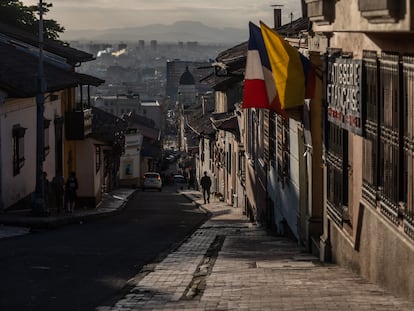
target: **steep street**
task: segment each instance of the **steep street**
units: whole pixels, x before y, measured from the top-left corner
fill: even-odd
[[[174,187],[164,188],[162,193],[150,191],[143,192],[137,191],[120,214],[89,222],[82,222],[54,230],[38,231],[27,235],[0,240],[0,274],[4,284],[0,288],[0,310],[17,311],[44,310],[57,310],[78,311],[93,310],[98,305],[105,303],[118,295],[130,278],[136,274],[144,264],[154,260],[172,247],[175,243],[179,242],[205,219],[206,215],[184,197],[176,193]]]

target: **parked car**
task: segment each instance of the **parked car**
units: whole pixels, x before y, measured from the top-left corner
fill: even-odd
[[[144,177],[142,189],[144,191],[147,189],[155,189],[161,191],[162,189],[162,180],[160,174],[156,172],[148,172],[144,174]]]
[[[174,184],[177,185],[185,185],[186,183],[186,181],[183,175],[178,175],[178,174],[173,176]]]

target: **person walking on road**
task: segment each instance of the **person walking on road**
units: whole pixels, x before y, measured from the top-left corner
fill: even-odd
[[[207,174],[207,172],[205,171],[203,176],[200,181],[201,186],[203,190],[204,205],[205,203],[206,205],[206,200],[209,204],[210,202],[210,195],[211,179]],[[207,195],[207,199],[206,197]]]
[[[74,212],[75,201],[77,196],[76,192],[78,188],[78,182],[76,176],[74,172],[71,172],[68,179],[67,180],[65,188],[65,195],[67,208],[67,212],[72,213]]]

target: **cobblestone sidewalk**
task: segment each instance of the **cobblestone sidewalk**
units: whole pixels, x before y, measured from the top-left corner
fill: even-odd
[[[160,263],[148,266],[136,277],[128,294],[112,306],[97,308],[101,311],[166,310],[279,310],[283,311],[356,310],[376,310],[389,311],[403,310],[410,311],[414,310],[414,303],[394,297],[350,272],[338,266],[321,264],[317,258],[305,253],[291,240],[281,237],[269,236],[265,231],[250,224],[238,210],[218,201],[204,206],[212,213],[212,217],[176,250],[171,253]],[[197,192],[186,192],[187,195],[200,204],[200,197]]]

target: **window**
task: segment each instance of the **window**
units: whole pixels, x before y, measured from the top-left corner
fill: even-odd
[[[380,206],[381,213],[394,223],[398,225],[398,215],[399,203],[402,198],[402,191],[404,188],[402,178],[402,173],[403,161],[400,157],[402,154],[403,147],[400,143],[401,133],[400,128],[402,120],[401,110],[400,77],[401,72],[399,55],[394,53],[387,53],[383,52],[379,63],[380,75],[380,95],[379,99],[380,111],[380,159]]]
[[[238,172],[243,185],[245,184],[246,175],[245,172],[246,167],[245,166],[246,164],[245,159],[245,155],[244,151],[239,151],[238,156]]]
[[[48,155],[50,151],[49,138],[49,129],[51,120],[45,119],[44,120],[44,145],[43,160],[45,160],[47,155]]]
[[[230,144],[229,143],[228,148],[226,166],[228,173],[230,173],[232,169],[232,145]]]
[[[106,150],[103,152],[104,162],[104,177],[107,177],[109,174],[111,170],[111,164],[112,162],[110,161],[111,157],[109,152],[110,151]]]
[[[101,147],[99,146],[95,146],[95,156],[96,170],[96,174],[100,169],[102,164],[101,161]]]
[[[363,146],[363,182],[362,195],[364,199],[374,207],[376,206],[376,194],[378,190],[379,182],[379,162],[379,147],[378,138],[380,128],[379,127],[379,117],[378,94],[379,88],[378,73],[378,66],[377,51],[363,51],[364,69],[365,67],[363,80],[365,83],[364,87],[366,91],[365,97],[367,106],[365,126],[365,134]]]
[[[19,124],[14,126],[12,131],[13,141],[13,176],[15,176],[19,174],[22,167],[23,167],[25,159],[24,156],[24,137],[26,129],[26,128],[21,127]]]
[[[247,112],[247,119],[246,117],[247,122],[246,126],[247,144],[247,148],[246,152],[250,161],[254,162],[255,160],[255,155],[257,144],[256,145],[257,139],[257,135],[256,112],[252,109],[248,109]]]
[[[277,156],[278,178],[283,187],[289,172],[289,152],[290,154],[289,145],[289,119],[281,116],[282,115],[277,115],[276,119],[276,123],[277,133],[276,131],[277,138],[276,142],[277,146],[276,152]]]
[[[263,164],[266,156],[265,151],[266,140],[268,137],[268,133],[264,133],[264,123],[265,115],[267,114],[267,110],[262,109],[258,109],[257,116],[258,120],[257,121],[257,126],[258,130],[257,131],[257,156],[261,161],[262,165]]]
[[[276,143],[277,145],[276,138],[276,113],[271,111],[269,113],[269,162],[271,166],[275,167],[276,163]]]
[[[348,204],[348,136],[347,131],[333,123],[328,122],[327,127],[327,153],[326,157],[327,167],[327,212],[331,219],[337,224],[342,227],[344,219],[344,209]]]
[[[414,240],[414,66],[413,68],[414,60],[414,55],[404,55],[403,60],[404,86],[405,92],[404,101],[404,118],[405,116],[404,125],[404,181],[403,183],[405,186],[403,199],[405,204],[404,219],[403,223],[404,227],[404,231],[410,238]]]

